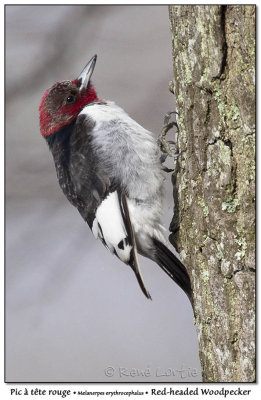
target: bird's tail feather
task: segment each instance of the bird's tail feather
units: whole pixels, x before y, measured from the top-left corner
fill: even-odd
[[[154,238],[153,240],[156,250],[155,256],[155,260],[162,269],[176,282],[187,295],[192,305],[193,305],[193,299],[190,279],[185,267],[179,259],[160,241]]]
[[[135,236],[134,232],[129,213],[129,210],[126,196],[125,194],[121,194],[121,195],[118,193],[119,198],[120,202],[120,206],[123,218],[124,218],[126,230],[127,230],[129,239],[132,246],[131,260],[130,260],[129,264],[133,270],[135,274],[141,289],[145,296],[149,299],[151,299],[150,293],[148,291],[145,286],[141,272],[138,259],[137,248]]]

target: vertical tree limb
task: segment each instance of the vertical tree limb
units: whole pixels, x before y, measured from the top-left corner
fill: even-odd
[[[255,380],[255,301],[254,297],[255,273],[255,51],[255,6],[174,6],[169,6],[172,37],[174,77],[173,84],[180,131],[179,140],[179,150],[181,154],[177,162],[178,168],[173,179],[176,186],[174,190],[175,210],[171,228],[172,233],[170,239],[178,249],[191,277],[194,295],[195,319],[198,335],[201,361],[204,381],[227,382],[250,382]]]

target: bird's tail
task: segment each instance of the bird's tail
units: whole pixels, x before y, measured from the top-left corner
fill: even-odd
[[[155,260],[162,269],[176,282],[187,295],[192,305],[193,305],[193,299],[190,278],[185,267],[179,259],[160,241],[154,238],[153,241],[156,249],[155,256]]]

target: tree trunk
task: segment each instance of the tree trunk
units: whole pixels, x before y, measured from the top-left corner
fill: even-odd
[[[180,153],[173,178],[175,207],[170,239],[178,250],[191,278],[194,298],[194,308],[203,378],[204,382],[253,382],[255,378],[255,188],[255,6],[174,6],[169,6],[172,37],[174,74],[173,87],[178,115],[179,135],[178,144]]]

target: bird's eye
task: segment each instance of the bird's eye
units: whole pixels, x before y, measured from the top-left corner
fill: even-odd
[[[69,104],[74,102],[75,100],[75,96],[71,95],[69,95],[66,99],[66,103]]]

